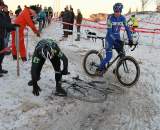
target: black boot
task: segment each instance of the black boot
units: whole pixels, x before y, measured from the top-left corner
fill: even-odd
[[[15,55],[13,55],[13,60],[17,60],[17,56]]]
[[[56,86],[56,91],[55,95],[58,96],[63,96],[63,97],[67,96],[67,92],[62,88],[60,83],[59,82]]]
[[[75,41],[79,41],[81,40],[77,38],[76,40],[75,38]]]
[[[6,70],[2,69],[1,71],[0,69],[0,74],[7,74],[9,72]]]
[[[27,61],[27,58],[25,57],[21,57],[22,61],[25,62]]]
[[[0,73],[0,77],[3,77],[2,73],[1,75]]]
[[[33,86],[33,81],[31,79],[28,83],[28,86]],[[42,78],[39,77],[37,81],[38,81]]]

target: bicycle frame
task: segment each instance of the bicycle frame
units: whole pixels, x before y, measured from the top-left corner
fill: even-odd
[[[102,40],[102,49],[99,50],[98,53],[99,51],[98,55],[103,53],[103,51],[107,51],[105,49],[105,44],[104,39],[106,38],[102,37],[96,37]],[[117,57],[112,60],[112,61],[108,63],[107,68],[107,69],[115,63],[123,54],[119,54],[116,56]],[[104,55],[101,56],[104,57]],[[113,49],[114,49],[114,48],[113,47]]]
[[[106,72],[108,69],[109,67],[110,69],[110,65],[111,66],[119,59],[121,59],[121,57],[125,56],[125,50],[124,52],[117,55],[116,58],[115,58],[110,62],[107,64]],[[105,48],[105,44],[104,39],[106,38],[102,37],[96,37],[102,40],[102,49],[99,50],[98,53],[99,51],[98,55],[103,53],[103,50],[106,51]],[[123,65],[125,71],[127,72],[128,70],[127,64],[125,62]],[[138,45],[138,41],[137,40],[135,45],[134,43],[134,48],[130,51],[134,51],[137,45]],[[123,41],[124,45],[130,45],[128,43],[124,42]],[[104,55],[101,56],[104,57]],[[114,47],[113,49],[115,49]]]

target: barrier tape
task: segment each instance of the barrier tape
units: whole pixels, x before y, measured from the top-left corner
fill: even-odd
[[[60,23],[68,25],[73,25],[86,27],[93,28],[102,29],[106,29],[106,27],[103,27],[92,25],[79,24],[73,24],[65,22],[57,21]]]
[[[156,29],[142,28],[136,28],[135,27],[134,32],[137,32],[149,34],[160,34],[160,29]],[[69,25],[73,25],[85,27],[91,28],[102,29],[107,29],[107,27],[103,27],[99,26],[91,25],[77,24],[73,24],[65,22],[57,21],[60,23]],[[122,27],[121,30],[124,30],[124,27]]]

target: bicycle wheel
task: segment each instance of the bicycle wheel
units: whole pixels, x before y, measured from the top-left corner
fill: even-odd
[[[140,69],[139,65],[135,59],[133,57],[129,56],[125,56],[125,57],[119,60],[116,67],[116,75],[118,80],[122,85],[130,87],[134,85],[138,80],[140,75]]]
[[[96,76],[96,72],[95,74],[97,68],[100,63],[102,59],[102,55],[96,50],[92,50],[88,52],[85,56],[83,62],[83,67],[85,72],[90,76]]]

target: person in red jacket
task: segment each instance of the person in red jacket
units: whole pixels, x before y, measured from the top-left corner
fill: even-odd
[[[40,34],[38,30],[36,28],[32,19],[32,17],[36,16],[38,12],[38,10],[36,6],[32,6],[28,7],[25,7],[24,9],[15,20],[14,22],[16,22],[14,23],[20,25],[19,32],[19,48],[20,54],[22,61],[27,61],[26,54],[26,50],[24,42],[24,28],[25,30],[26,26],[29,26],[37,36],[40,36]],[[13,59],[16,60],[17,58],[17,54],[15,42],[15,32],[12,32],[12,51]]]

